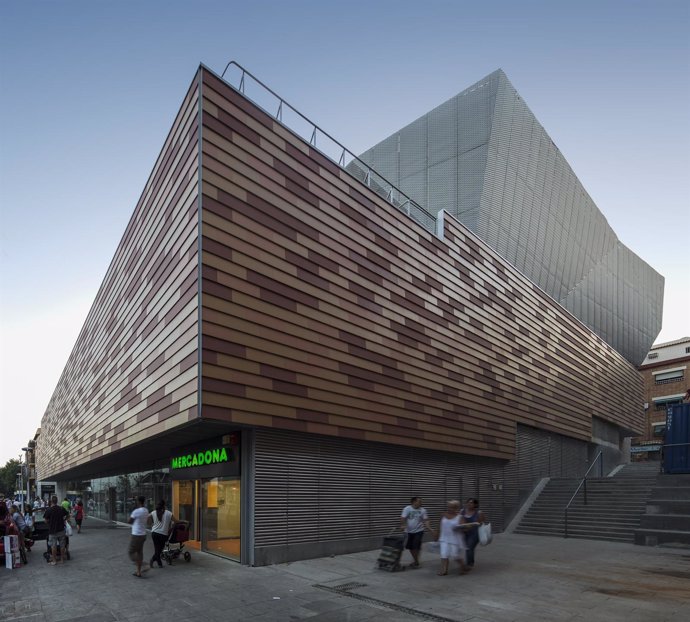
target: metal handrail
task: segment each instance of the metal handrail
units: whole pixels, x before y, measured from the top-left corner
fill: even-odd
[[[220,77],[232,88],[270,115],[281,124],[307,141],[310,145],[351,175],[369,187],[395,207],[410,217],[429,231],[434,232],[437,218],[387,180],[329,134],[323,130],[238,63],[230,60]],[[246,94],[247,77],[249,78],[277,100],[277,112],[273,114],[258,102]],[[303,121],[307,123],[309,130],[304,134],[287,123],[284,118],[285,109],[289,109]],[[321,137],[319,146],[324,138],[338,148],[339,154],[336,158],[323,150],[327,147],[317,147],[317,137]],[[231,66],[236,67],[241,73],[236,87],[224,76]],[[358,168],[362,179],[354,173]],[[305,136],[311,132],[310,137]]]
[[[599,477],[603,477],[603,451],[601,449],[586,472],[579,485],[566,506],[564,512],[564,537],[568,538],[568,510],[580,490],[584,485],[584,505],[588,505],[587,498],[587,488],[586,484],[588,475],[599,459],[601,458],[599,463],[600,467],[600,473]]]

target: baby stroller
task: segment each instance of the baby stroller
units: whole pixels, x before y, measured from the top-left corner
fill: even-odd
[[[166,542],[165,547],[161,554],[162,558],[166,560],[170,566],[174,559],[179,558],[181,554],[187,563],[191,560],[191,554],[185,550],[184,543],[189,540],[189,521],[177,521],[174,525]]]

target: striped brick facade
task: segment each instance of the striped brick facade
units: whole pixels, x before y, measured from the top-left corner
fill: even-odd
[[[444,493],[482,494],[501,523],[537,476],[578,473],[587,460],[593,417],[623,434],[643,429],[642,388],[638,373],[626,360],[451,216],[443,215],[434,236],[202,66],[191,85],[43,418],[36,460],[40,479],[86,478],[144,469],[143,459],[165,463],[172,448],[242,430],[255,458],[245,457],[242,488],[252,506],[243,525],[257,558],[243,552],[243,560],[265,563],[306,554],[307,542],[339,538],[341,524],[349,518],[314,500],[312,482],[330,481],[340,496],[347,485],[353,500],[366,493],[357,483],[366,481],[381,505],[364,504],[359,547],[370,546],[384,517],[367,518],[374,507],[392,508],[417,485],[434,489],[434,503],[442,505]],[[269,498],[283,498],[296,526],[302,520],[287,499],[317,503],[317,524],[277,538]],[[405,466],[387,467],[395,456],[403,456]],[[417,463],[428,466],[428,477],[418,473]]]
[[[203,416],[238,424],[291,430],[509,459],[514,455],[516,422],[582,439],[590,439],[592,414],[628,428],[639,428],[642,420],[640,383],[634,367],[451,217],[445,218],[442,240],[427,232],[206,71],[203,86],[203,215],[202,219],[203,323]]]
[[[198,76],[188,92],[116,252],[42,420],[37,454],[39,477],[44,479],[100,458],[181,425],[198,415]]]

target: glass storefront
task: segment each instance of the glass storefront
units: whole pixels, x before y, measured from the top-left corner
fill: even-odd
[[[173,515],[179,520],[187,520],[190,524],[190,546],[238,561],[241,557],[240,545],[241,541],[241,488],[240,479],[235,477],[217,477],[194,480],[174,480],[173,485]]]
[[[190,521],[190,546],[237,561],[241,561],[241,497],[239,432],[192,447],[179,448],[171,459],[172,476],[174,480],[172,485],[173,497],[172,510],[176,519]]]
[[[241,514],[240,433],[234,433],[201,444],[176,450],[169,461],[157,464],[152,469],[94,478],[89,481],[72,484],[87,507],[87,516],[126,523],[133,510],[138,506],[137,496],[145,496],[147,510],[153,511],[158,501],[163,500],[176,518],[190,523],[190,539],[188,546],[241,562]]]
[[[202,480],[202,510],[203,514],[201,534],[201,545],[203,550],[240,561],[240,529],[241,525],[240,518],[240,482],[239,478],[224,477]]]
[[[150,470],[126,473],[93,479],[82,487],[81,494],[86,506],[88,515],[107,520],[114,520],[120,522],[127,522],[132,510],[137,507],[137,496],[144,496],[146,500],[146,506],[151,512],[159,500],[164,500],[170,507],[172,496],[172,487],[169,469],[167,465]]]
[[[172,512],[174,517],[178,520],[189,521],[189,534],[192,541],[199,542],[199,535],[197,531],[199,506],[198,505],[198,482],[195,480],[175,480],[173,483],[173,501]]]

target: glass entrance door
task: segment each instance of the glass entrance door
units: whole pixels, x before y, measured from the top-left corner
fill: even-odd
[[[220,477],[202,480],[202,498],[201,545],[203,550],[241,562],[241,528],[240,513],[241,507],[240,482],[239,478]]]
[[[193,541],[199,541],[198,530],[198,494],[197,490],[198,486],[198,480],[175,480],[173,483],[173,505],[172,512],[176,519],[181,520],[189,521],[190,525],[190,545],[194,546]]]

